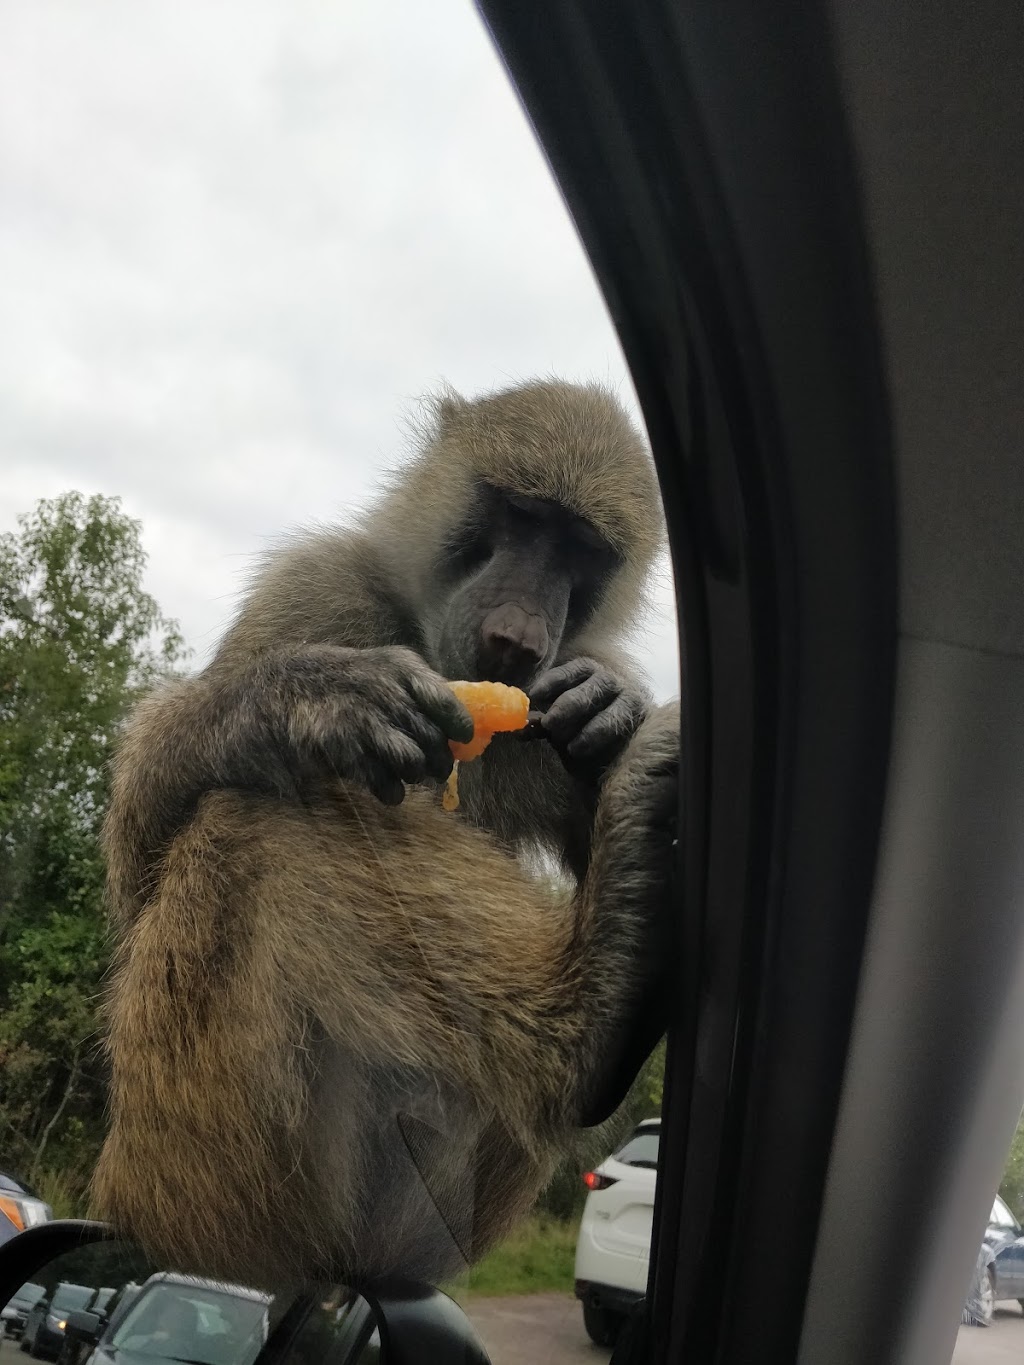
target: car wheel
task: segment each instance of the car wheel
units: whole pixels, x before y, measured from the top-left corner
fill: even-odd
[[[990,1266],[981,1278],[979,1289],[979,1317],[982,1323],[987,1326],[991,1323],[993,1317],[996,1298],[995,1279],[994,1272]]]
[[[614,1346],[616,1342],[622,1322],[621,1315],[602,1307],[584,1302],[583,1307],[583,1318],[586,1331],[593,1342],[600,1346]]]

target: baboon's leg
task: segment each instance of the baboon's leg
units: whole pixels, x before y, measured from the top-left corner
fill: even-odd
[[[215,1274],[244,1274],[257,1283],[306,1269],[316,1257],[378,1270],[380,1258],[422,1259],[422,1197],[411,1185],[416,1166],[393,1118],[400,1111],[444,1135],[443,1150],[472,1174],[474,1145],[488,1124],[497,1121],[520,1151],[519,1178],[539,1186],[548,1168],[546,1145],[563,1126],[576,1023],[562,980],[573,921],[571,902],[558,903],[487,839],[412,795],[398,812],[353,792],[307,810],[224,792],[211,794],[169,853],[159,889],[121,944],[108,1003],[112,1126],[94,1181],[96,1209],[172,1263]],[[432,1183],[442,1204],[451,1181],[442,1171]]]

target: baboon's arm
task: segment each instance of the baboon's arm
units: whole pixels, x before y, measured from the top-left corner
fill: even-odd
[[[308,645],[262,653],[243,669],[208,673],[173,684],[141,703],[132,717],[112,765],[112,785],[104,831],[110,905],[115,922],[133,918],[154,892],[169,843],[191,818],[203,793],[217,789],[235,789],[301,801],[310,800],[325,781],[342,777],[359,782],[387,805],[401,803],[405,782],[418,783],[428,776],[443,781],[452,768],[447,738],[468,739],[472,732],[472,719],[448,687],[414,652],[399,647],[360,649],[329,645]]]

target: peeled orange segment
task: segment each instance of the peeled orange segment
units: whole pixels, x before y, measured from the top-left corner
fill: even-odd
[[[448,740],[455,762],[442,796],[443,810],[454,811],[459,807],[458,776],[460,760],[469,761],[481,755],[487,747],[495,733],[523,729],[528,722],[529,700],[526,694],[519,689],[501,683],[459,681],[448,684],[470,712],[474,722],[474,737],[467,743]]]
[[[495,733],[522,729],[527,725],[530,698],[518,688],[495,682],[479,682],[457,681],[448,684],[470,712],[474,722],[474,736],[467,744],[449,740],[450,750],[456,759],[466,761],[474,759],[484,752]]]

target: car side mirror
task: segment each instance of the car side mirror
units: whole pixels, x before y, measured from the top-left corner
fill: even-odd
[[[338,1365],[489,1365],[489,1358],[466,1315],[454,1301],[432,1286],[401,1280],[370,1280],[356,1284],[336,1284],[328,1273],[315,1284],[288,1287],[277,1294],[177,1274],[153,1262],[132,1244],[119,1240],[104,1224],[88,1221],[56,1220],[30,1228],[0,1246],[0,1308],[4,1307],[23,1284],[34,1280],[50,1290],[61,1282],[84,1288],[131,1289],[110,1318],[82,1309],[66,1314],[65,1338],[93,1348],[92,1363],[114,1365],[121,1331],[144,1340],[159,1317],[164,1362],[174,1358],[173,1339],[180,1323],[183,1356],[194,1349],[195,1309],[189,1301],[204,1290],[234,1296],[239,1329],[234,1365],[301,1365],[305,1359],[328,1359]]]
[[[102,1330],[103,1322],[99,1314],[84,1310],[73,1310],[66,1316],[65,1337],[85,1342],[95,1344],[98,1340]]]

